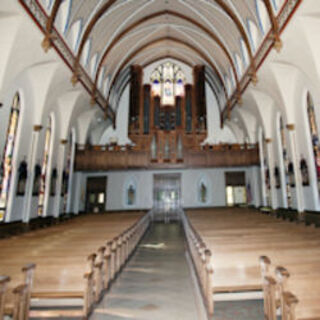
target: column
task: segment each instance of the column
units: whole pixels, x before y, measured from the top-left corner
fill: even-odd
[[[302,180],[300,172],[300,168],[298,158],[299,160],[299,155],[296,144],[296,138],[295,125],[293,124],[288,124],[287,126],[289,139],[289,143],[291,152],[293,165],[294,167],[295,185],[297,201],[297,210],[299,214],[299,218],[302,219],[303,217],[304,206],[304,202],[302,186]]]
[[[68,190],[67,204],[66,211],[67,213],[71,213],[72,208],[71,207],[73,196],[73,182],[74,164],[76,147],[75,138],[73,134],[70,143],[72,144],[71,147],[70,161],[69,168],[68,186],[67,190]]]
[[[261,201],[262,206],[266,206],[267,205],[266,196],[266,186],[265,175],[264,156],[263,151],[263,147],[262,134],[259,138],[259,146],[260,162],[260,166],[261,184]]]
[[[271,188],[270,190],[271,196],[271,205],[272,209],[276,209],[277,205],[276,204],[276,192],[275,187],[274,168],[273,154],[272,145],[272,140],[273,139],[269,138],[267,140],[266,138],[267,157],[267,161],[269,165],[270,184]]]

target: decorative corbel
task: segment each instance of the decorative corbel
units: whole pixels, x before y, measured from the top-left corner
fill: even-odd
[[[42,47],[45,52],[46,54],[52,46],[53,42],[54,41],[56,37],[53,34],[47,33],[41,44]]]
[[[295,129],[295,124],[287,124],[286,127],[288,131],[294,131]]]
[[[258,78],[257,75],[256,70],[253,70],[253,71],[249,73],[250,80],[251,80],[254,86],[256,86],[258,82]]]
[[[74,86],[78,83],[80,76],[79,72],[75,69],[74,70],[71,80],[72,85]]]
[[[68,142],[68,140],[66,139],[61,139],[60,141],[61,145],[66,145]]]
[[[33,127],[33,131],[36,132],[40,132],[42,130],[43,126],[41,125],[34,125]]]

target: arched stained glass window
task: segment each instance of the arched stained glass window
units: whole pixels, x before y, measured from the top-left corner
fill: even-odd
[[[67,212],[67,206],[68,206],[70,183],[69,183],[71,167],[72,163],[71,164],[73,150],[74,140],[72,132],[69,136],[69,138],[67,148],[66,162],[66,166],[63,172],[62,186],[62,190],[64,199],[63,198],[64,203],[63,208],[64,208],[64,212]]]
[[[270,177],[269,160],[267,143],[264,134],[262,138],[263,150],[263,157],[265,181],[266,193],[266,202],[267,206],[271,207],[272,203],[272,197],[271,186]]]
[[[51,116],[48,121],[48,124],[45,135],[45,142],[43,158],[41,172],[40,188],[38,206],[38,216],[42,216],[44,213],[44,208],[46,192],[46,188],[47,184],[46,185],[48,166],[50,153],[51,143]]]
[[[287,200],[287,205],[289,209],[292,205],[292,196],[289,178],[289,162],[287,149],[287,145],[285,131],[284,123],[283,122],[282,117],[280,117],[280,129],[281,143],[281,147],[283,160],[285,179],[286,190]]]
[[[13,99],[11,111],[9,119],[9,124],[8,128],[3,160],[0,173],[0,221],[4,220],[7,204],[10,188],[10,184],[13,167],[13,159],[14,147],[15,143],[20,111],[20,98],[18,92]]]
[[[311,135],[311,140],[314,157],[316,173],[317,178],[318,190],[320,190],[320,147],[318,131],[314,106],[311,95],[309,94],[308,93],[307,100],[307,109],[309,122],[309,126]]]
[[[161,104],[173,106],[175,103],[175,97],[180,96],[184,96],[185,92],[184,88],[185,84],[185,76],[183,72],[179,66],[170,62],[167,62],[157,67],[153,72],[151,76],[152,90],[152,95],[155,96],[161,97]]]

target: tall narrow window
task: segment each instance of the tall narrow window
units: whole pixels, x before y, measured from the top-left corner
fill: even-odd
[[[68,143],[67,158],[66,164],[66,168],[63,172],[63,176],[62,183],[63,183],[62,190],[64,199],[64,203],[63,207],[64,212],[67,212],[68,199],[69,193],[69,184],[70,170],[72,153],[73,143],[72,135],[70,135]]]
[[[314,157],[317,180],[318,190],[320,190],[320,148],[318,130],[316,120],[315,110],[311,96],[308,93],[307,102],[307,108],[309,123],[310,130],[311,136],[311,140]]]
[[[41,172],[40,191],[39,195],[38,208],[38,216],[43,216],[44,212],[44,208],[46,191],[46,185],[48,166],[50,152],[51,142],[51,118],[49,118],[48,124],[45,135],[45,142],[43,158]]]
[[[263,157],[265,173],[265,177],[266,195],[266,200],[267,206],[271,207],[272,201],[272,196],[270,178],[270,173],[268,157],[268,152],[267,143],[265,138],[263,135]]]
[[[9,194],[10,188],[10,183],[12,174],[13,166],[13,158],[14,148],[16,137],[19,118],[20,110],[20,98],[18,92],[14,97],[12,104],[11,111],[9,119],[9,124],[7,134],[3,160],[0,173],[0,221],[4,221],[6,211]]]
[[[167,62],[157,67],[153,72],[151,76],[152,90],[152,96],[161,98],[161,105],[166,105],[173,106],[175,103],[175,98],[179,96],[182,97],[185,93],[184,87],[185,83],[185,76],[180,67],[170,62]]]
[[[289,163],[287,149],[285,130],[284,124],[282,118],[280,118],[280,126],[281,142],[281,146],[283,161],[285,178],[285,182],[287,199],[287,205],[289,209],[292,205],[292,196],[289,178]]]

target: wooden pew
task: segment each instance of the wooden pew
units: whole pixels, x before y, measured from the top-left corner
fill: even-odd
[[[240,291],[245,292],[264,289],[266,319],[271,320],[276,319],[276,311],[280,306],[282,300],[286,302],[287,313],[292,317],[292,310],[296,309],[295,316],[303,316],[303,312],[310,311],[306,314],[310,319],[296,318],[300,320],[311,320],[310,314],[315,318],[318,311],[317,303],[313,308],[314,297],[318,297],[318,293],[301,296],[304,289],[304,284],[318,276],[317,268],[320,264],[320,231],[312,227],[307,227],[303,225],[277,219],[270,216],[263,215],[256,211],[245,209],[217,209],[213,210],[187,210],[187,215],[193,227],[203,240],[206,247],[213,253],[210,263],[214,272],[212,278],[212,293]],[[296,280],[290,283],[290,295],[285,288],[286,295],[283,299],[277,293],[278,280],[275,275],[275,266],[272,270],[273,274],[265,272],[261,274],[259,268],[259,259],[262,255],[270,257],[276,266],[281,265],[292,268],[292,273],[297,275],[291,278]],[[292,290],[296,284],[296,292],[299,296]],[[305,265],[300,265],[303,260]],[[302,308],[302,302],[306,307]],[[298,276],[300,271],[302,275]]]
[[[147,216],[142,217],[141,213],[129,213],[131,214],[84,216],[73,220],[67,225],[58,225],[46,230],[39,230],[25,234],[19,237],[2,240],[0,251],[0,260],[5,262],[0,264],[0,272],[6,274],[12,278],[16,278],[18,266],[28,259],[37,264],[37,270],[34,282],[34,286],[31,297],[37,299],[48,299],[52,300],[77,299],[83,300],[83,308],[80,314],[87,318],[95,303],[99,301],[102,295],[132,252],[148,226],[149,221]],[[115,247],[114,255],[118,257],[112,267],[108,243],[112,243]],[[124,249],[127,240],[128,251]],[[113,268],[112,278],[110,272]],[[11,297],[11,305],[13,300]]]
[[[11,279],[7,276],[0,276],[0,319],[3,319],[4,315],[5,303],[7,291],[8,284],[10,280]]]

